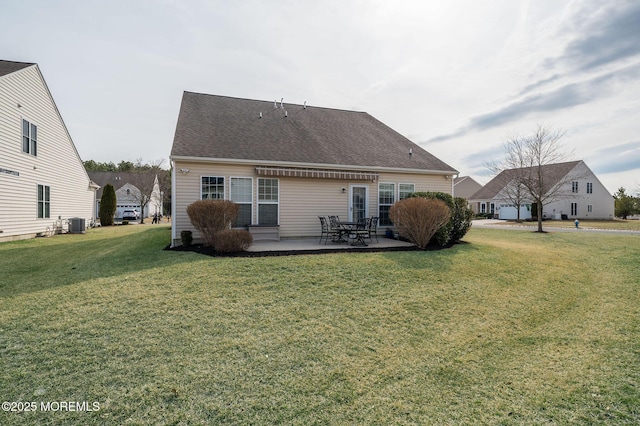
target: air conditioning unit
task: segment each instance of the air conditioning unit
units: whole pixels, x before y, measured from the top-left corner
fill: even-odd
[[[69,219],[69,233],[77,234],[78,233],[84,233],[86,232],[85,223],[85,219],[76,217],[77,218],[73,218]]]

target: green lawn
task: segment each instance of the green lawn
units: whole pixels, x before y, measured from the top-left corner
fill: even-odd
[[[579,220],[579,227],[583,229],[595,229],[618,230],[625,230],[640,231],[640,220],[628,220],[617,219],[613,220]],[[574,220],[567,220],[563,221],[559,220],[545,220],[543,223],[543,228],[575,228]],[[499,224],[508,225],[528,226],[533,228],[537,228],[538,224],[537,222],[523,221],[518,223],[514,220],[505,220]]]
[[[211,258],[192,253],[163,251],[171,236],[168,227],[139,225],[91,230],[85,235],[61,235],[50,238],[0,244],[0,389],[3,401],[37,402],[38,412],[0,412],[0,424],[368,424],[635,424],[640,423],[640,236],[581,233],[539,234],[496,229],[471,229],[464,243],[443,251],[336,254],[255,258]],[[41,412],[40,402],[99,402],[99,412]]]

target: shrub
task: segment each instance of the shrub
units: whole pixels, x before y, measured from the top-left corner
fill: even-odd
[[[416,197],[441,200],[451,209],[451,219],[437,231],[433,238],[434,242],[442,246],[460,241],[470,228],[473,215],[472,210],[468,208],[466,199],[458,197],[455,198],[448,194],[441,192],[418,192],[410,194],[410,197]]]
[[[114,215],[116,211],[117,203],[115,189],[112,184],[106,184],[103,190],[100,203],[99,214],[101,226],[112,226],[114,223]]]
[[[429,242],[437,231],[450,221],[451,211],[444,201],[428,198],[406,198],[395,203],[389,210],[389,216],[400,235],[416,245],[422,249],[425,249]]]
[[[181,233],[181,241],[183,246],[187,247],[191,245],[193,240],[192,232],[188,230],[182,230]]]
[[[213,247],[218,252],[228,253],[233,252],[244,251],[253,243],[253,237],[247,230],[235,229],[225,229],[217,233]]]
[[[450,210],[450,212],[454,212],[455,206],[453,197],[449,194],[441,192],[415,192],[410,195],[410,197],[415,197],[440,200],[445,203]],[[433,242],[439,245],[444,246],[450,242],[453,225],[452,221],[450,219],[440,227],[433,236]]]
[[[197,230],[201,232],[205,245],[215,247],[216,236],[220,231],[231,228],[237,217],[239,209],[239,206],[231,201],[225,200],[201,200],[190,204],[187,208],[188,215],[192,224]]]
[[[471,227],[471,222],[474,215],[473,211],[468,207],[468,203],[465,198],[457,197],[454,200],[455,207],[452,213],[452,228],[450,234],[450,243],[455,243],[461,240]]]

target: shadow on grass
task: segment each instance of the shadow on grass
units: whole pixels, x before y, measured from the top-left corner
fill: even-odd
[[[179,264],[191,262],[197,259],[186,253],[169,253],[163,250],[170,238],[170,227],[144,227],[119,235],[114,235],[118,230],[106,228],[100,229],[97,234],[72,234],[58,235],[50,238],[19,241],[0,248],[0,269],[2,273],[0,280],[0,292],[3,298],[11,297],[26,293],[47,290],[60,286],[91,280],[112,277],[128,273],[138,273],[142,271],[160,267],[169,267]]]

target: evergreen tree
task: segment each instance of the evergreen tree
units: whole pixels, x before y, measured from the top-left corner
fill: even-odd
[[[116,210],[117,205],[115,189],[113,185],[109,184],[106,184],[103,191],[100,204],[100,208],[99,212],[100,222],[102,226],[112,226],[114,223],[114,217]]]

